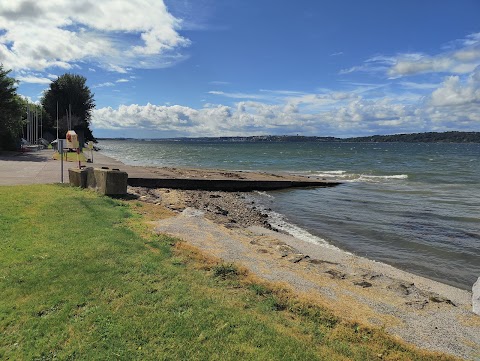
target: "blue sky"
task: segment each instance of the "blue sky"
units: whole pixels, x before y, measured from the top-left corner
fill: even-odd
[[[458,130],[480,131],[480,2],[476,0],[410,1],[204,0],[105,0],[91,4],[87,0],[47,2],[0,0],[0,61],[20,81],[19,93],[37,102],[51,80],[66,72],[84,75],[95,96],[97,106],[93,114],[92,127],[97,137],[153,137],[294,134],[344,137],[361,135]]]

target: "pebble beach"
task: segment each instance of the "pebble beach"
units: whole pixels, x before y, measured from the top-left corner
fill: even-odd
[[[227,261],[237,263],[266,280],[281,284],[331,309],[350,320],[374,327],[382,327],[390,333],[423,349],[442,352],[466,359],[477,360],[480,356],[480,317],[472,312],[472,296],[470,292],[403,271],[383,263],[356,256],[334,247],[324,247],[300,240],[277,230],[269,222],[268,217],[247,193],[240,193],[137,188],[129,187],[129,192],[140,200],[171,209],[177,215],[156,223],[157,232],[173,235],[208,253]]]

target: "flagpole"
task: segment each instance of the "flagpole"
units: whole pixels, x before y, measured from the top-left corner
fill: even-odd
[[[31,115],[30,103],[28,106],[28,140],[29,144],[31,144],[32,138],[31,136],[32,132]]]
[[[57,149],[58,147],[59,134],[59,130],[58,126],[59,128],[58,111],[58,100],[57,102],[57,117],[56,115],[57,120],[56,118],[57,124]]]
[[[35,144],[38,145],[38,108],[39,107],[35,106]]]

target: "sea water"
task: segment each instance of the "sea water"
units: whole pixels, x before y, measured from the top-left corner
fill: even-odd
[[[103,153],[131,165],[213,168],[275,172],[286,172],[324,179],[341,181],[342,185],[331,188],[309,188],[255,193],[255,197],[270,211],[270,220],[275,226],[306,241],[334,246],[355,254],[390,264],[404,270],[468,290],[480,274],[480,144],[396,143],[255,142],[189,141],[172,141],[102,140],[99,145]]]

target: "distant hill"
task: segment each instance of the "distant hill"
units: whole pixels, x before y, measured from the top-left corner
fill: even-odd
[[[480,132],[465,132],[452,131],[443,133],[435,132],[418,133],[408,134],[382,135],[377,135],[365,137],[358,137],[345,139],[344,141],[355,142],[416,142],[451,143],[480,143]]]
[[[399,142],[418,143],[422,142],[433,143],[480,143],[480,132],[467,132],[451,131],[449,132],[432,132],[405,134],[383,135],[378,135],[359,137],[346,138],[326,137],[311,136],[289,135],[273,135],[257,136],[235,137],[207,137],[185,138],[151,139],[144,139],[151,141],[173,141],[204,142],[218,141],[227,142]],[[131,138],[97,138],[100,140],[107,140],[107,139],[128,141],[129,140],[135,140]]]
[[[480,132],[465,132],[451,131],[449,132],[433,132],[406,134],[384,135],[378,135],[362,137],[343,138],[310,136],[290,135],[280,135],[282,136],[273,135],[242,137],[222,137],[188,138],[181,138],[181,140],[189,141],[193,142],[212,141],[239,142],[328,142],[408,142],[413,143],[422,142],[445,143],[480,143]]]

